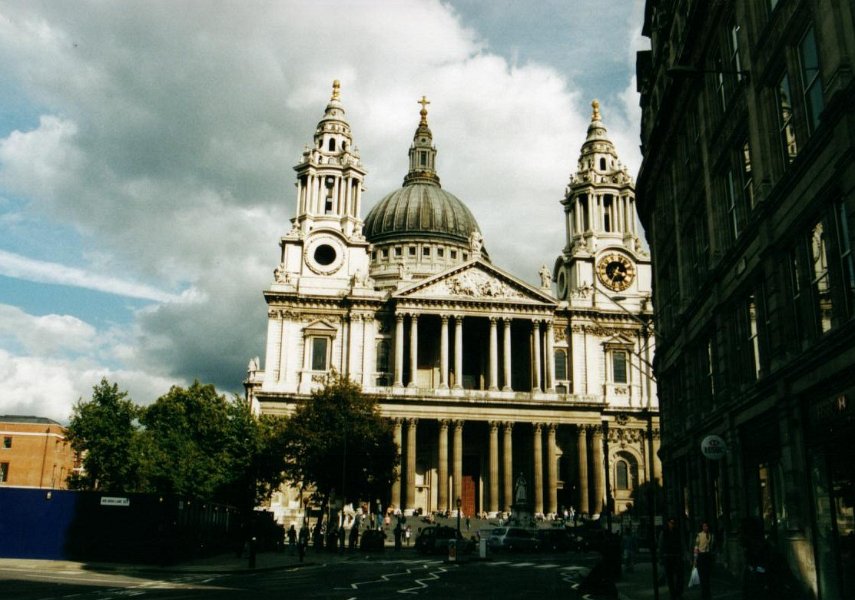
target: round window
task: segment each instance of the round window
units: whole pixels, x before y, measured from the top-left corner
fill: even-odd
[[[565,298],[567,290],[567,280],[565,270],[560,270],[558,277],[558,290],[559,298]]]
[[[314,256],[314,260],[319,264],[323,266],[327,266],[331,264],[335,261],[337,254],[335,248],[327,244],[321,244],[315,249]]]

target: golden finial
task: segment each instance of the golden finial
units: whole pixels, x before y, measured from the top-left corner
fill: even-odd
[[[422,99],[416,102],[421,104],[422,108],[420,112],[421,118],[421,125],[427,125],[427,111],[426,106],[430,103],[423,94]]]
[[[333,80],[333,89],[331,99],[331,101],[340,101],[340,80]]]
[[[595,99],[591,103],[593,110],[592,121],[597,121],[601,120],[601,118],[599,110],[600,106],[599,102]]]

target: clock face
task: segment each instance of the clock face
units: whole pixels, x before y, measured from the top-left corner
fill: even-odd
[[[600,280],[605,286],[614,291],[622,291],[627,289],[633,281],[635,273],[633,263],[623,255],[614,253],[607,255],[601,258],[597,265],[597,273]]]

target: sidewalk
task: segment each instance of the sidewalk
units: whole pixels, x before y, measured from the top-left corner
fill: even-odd
[[[624,567],[621,580],[615,583],[621,600],[652,600],[654,596],[652,576],[652,566],[647,552],[640,552],[638,557],[641,562],[636,562],[632,573],[628,573]],[[711,586],[712,598],[716,600],[738,600],[743,597],[741,584],[737,581],[722,567],[718,567],[713,570]],[[663,579],[664,572],[661,566],[658,570],[659,579],[663,582],[659,589],[659,599],[664,600],[670,600],[668,589]],[[691,600],[700,599],[700,588],[685,589],[683,596],[684,600]],[[688,582],[688,570],[684,581]]]

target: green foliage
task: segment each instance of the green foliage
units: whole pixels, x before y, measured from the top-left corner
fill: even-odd
[[[310,398],[299,402],[293,416],[288,420],[285,430],[286,475],[289,480],[315,487],[320,498],[326,499],[334,489],[341,496],[343,484],[345,499],[352,500],[375,498],[387,492],[395,477],[395,469],[399,460],[390,422],[381,416],[376,402],[362,393],[360,386],[345,377],[332,373],[324,387],[314,392]]]
[[[129,492],[175,493],[224,502],[249,511],[282,482],[284,469],[285,419],[271,417],[256,417],[244,401],[236,396],[230,400],[218,394],[213,386],[195,382],[187,389],[175,386],[148,408],[137,407],[116,385],[103,380],[95,389],[91,401],[80,400],[74,408],[68,435],[75,450],[84,452],[85,475],[72,481],[80,489]]]
[[[114,492],[132,492],[138,487],[139,447],[136,421],[141,411],[124,391],[119,391],[118,386],[103,379],[94,387],[91,401],[79,399],[74,408],[66,434],[73,449],[82,455],[84,474],[69,478],[70,486],[77,489],[87,489]]]

